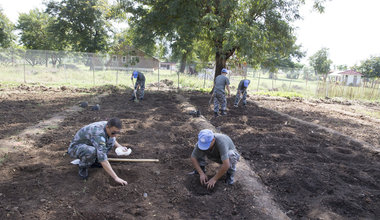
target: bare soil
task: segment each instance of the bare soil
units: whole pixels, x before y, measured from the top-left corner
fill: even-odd
[[[138,103],[128,102],[131,92],[111,89],[111,94],[101,98],[101,111],[92,111],[88,108],[69,116],[58,126],[34,137],[30,147],[1,156],[0,185],[0,219],[201,219],[269,219],[262,211],[255,209],[254,199],[246,193],[238,178],[234,186],[227,186],[221,179],[213,190],[208,190],[201,186],[196,175],[187,175],[192,169],[189,158],[199,131],[196,125],[190,120],[193,116],[182,112],[174,92],[147,92],[145,100]],[[191,92],[184,94],[217,129],[231,137],[242,155],[273,195],[278,204],[291,219],[356,219],[360,218],[373,219],[380,215],[380,155],[364,148],[359,143],[289,119],[259,106],[268,107],[289,113],[296,112],[293,116],[312,122],[316,120],[321,124],[378,147],[379,134],[371,130],[378,128],[375,119],[351,120],[349,126],[341,126],[348,123],[347,115],[335,113],[331,115],[321,112],[320,102],[313,105],[299,101],[289,102],[251,97],[247,108],[232,108],[232,97],[228,101],[228,116],[214,118],[208,105],[209,95]],[[115,116],[121,118],[124,124],[123,132],[118,139],[119,143],[131,147],[133,151],[129,158],[158,158],[160,163],[112,163],[115,172],[130,183],[126,186],[119,186],[100,168],[91,168],[87,182],[78,177],[78,168],[70,163],[71,159],[66,153],[70,140],[79,128],[95,121],[105,120]],[[0,102],[1,139],[17,134],[27,127],[47,118],[53,114],[87,99],[94,93],[82,93],[68,89],[57,91],[33,89],[22,89],[2,92]],[[216,166],[210,166],[206,173],[211,176],[215,172]],[[361,126],[367,126],[368,131],[356,136]],[[109,157],[117,157],[112,150]],[[309,118],[301,118],[306,112]],[[279,110],[279,105],[288,107]],[[345,105],[336,104],[345,109]]]

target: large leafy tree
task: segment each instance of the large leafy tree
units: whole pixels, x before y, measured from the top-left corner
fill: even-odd
[[[110,24],[106,19],[106,14],[107,2],[99,0],[84,1],[74,0],[62,0],[58,2],[53,0],[50,0],[47,4],[46,12],[55,19],[51,29],[56,35],[57,40],[61,42],[66,42],[70,45],[72,50],[83,52],[94,52],[103,51],[108,49]]]
[[[49,18],[48,14],[42,12],[37,9],[32,10],[28,13],[21,13],[19,16],[16,28],[20,30],[20,41],[24,46],[24,47],[28,49],[41,50],[50,50],[52,41],[49,40],[48,33]]]
[[[322,48],[314,54],[309,58],[310,65],[313,67],[316,74],[322,75],[324,80],[326,80],[327,74],[329,73],[332,62],[329,58],[329,49],[327,48]]]
[[[56,63],[61,61],[63,55],[62,51],[69,49],[68,42],[63,39],[59,39],[59,36],[56,31],[54,25],[54,18],[50,17],[48,14],[38,10],[39,9],[34,9],[29,11],[29,13],[21,13],[18,19],[18,23],[16,28],[20,30],[20,41],[26,49],[35,50],[43,50],[46,52],[28,51],[26,53],[26,58],[28,62],[32,65],[38,64],[40,60],[44,60],[47,66],[49,57],[54,67]]]
[[[11,47],[14,43],[15,37],[14,33],[13,35],[14,26],[12,23],[6,16],[3,12],[2,8],[0,8],[0,47],[5,48]]]
[[[136,34],[134,44],[151,45],[159,38],[166,38],[171,44],[173,50],[181,53],[184,59],[192,52],[195,42],[206,42],[214,55],[214,59],[216,64],[215,77],[220,74],[222,68],[226,67],[227,60],[235,54],[252,64],[258,64],[265,61],[269,56],[286,57],[291,56],[294,48],[295,39],[291,22],[299,18],[298,8],[305,0],[207,0],[203,1],[193,0],[119,0],[118,8],[120,12],[128,14],[130,24]],[[322,4],[325,0],[314,0],[316,8],[322,10]]]
[[[373,56],[368,59],[361,62],[360,66],[358,68],[361,73],[364,74],[365,77],[374,79],[379,78],[380,78],[380,57],[377,57]]]

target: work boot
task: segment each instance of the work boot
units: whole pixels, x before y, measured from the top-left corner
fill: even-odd
[[[144,99],[142,97],[138,99],[141,101]]]
[[[227,172],[225,182],[229,185],[233,185],[234,183],[234,174],[231,174]]]
[[[190,175],[194,175],[199,173],[198,172],[196,169],[192,169],[194,170],[188,174]],[[206,173],[205,166],[200,166],[200,167],[204,173]]]
[[[83,167],[79,166],[79,176],[83,179],[87,179],[88,177],[88,167],[86,166]]]
[[[235,105],[233,106],[237,108],[239,106],[237,104],[233,104]]]
[[[227,115],[226,110],[221,110],[221,115],[226,115],[226,113]]]
[[[214,116],[217,117],[219,116],[218,112],[214,112]]]
[[[133,96],[128,100],[130,101],[134,101],[135,99],[135,97]]]

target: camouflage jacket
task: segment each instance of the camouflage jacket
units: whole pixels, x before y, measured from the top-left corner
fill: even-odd
[[[115,144],[115,137],[109,137],[106,132],[106,127],[107,121],[101,121],[99,122],[95,122],[91,124],[85,126],[80,129],[75,135],[70,144],[70,147],[74,147],[79,144],[84,144],[92,146],[96,148],[96,152],[98,161],[100,162],[104,161],[108,159],[107,154]]]

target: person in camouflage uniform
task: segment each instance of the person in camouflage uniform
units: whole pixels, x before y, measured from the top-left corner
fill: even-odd
[[[226,115],[227,103],[225,95],[225,88],[227,88],[228,94],[229,97],[230,95],[230,91],[229,84],[230,84],[229,80],[226,76],[227,72],[227,69],[223,68],[220,75],[215,78],[214,91],[213,96],[214,94],[214,115],[217,116],[218,116],[219,108],[219,103],[221,106],[221,115]]]
[[[245,80],[241,80],[238,86],[237,91],[236,97],[235,100],[234,107],[238,107],[238,104],[241,96],[242,96],[242,100],[244,107],[247,103],[246,99],[247,93],[247,88],[250,83],[250,80],[246,79]]]
[[[108,174],[117,182],[123,185],[128,185],[127,181],[119,178],[113,170],[108,160],[107,154],[114,146],[118,147],[122,147],[116,140],[116,135],[119,134],[122,127],[122,124],[119,118],[113,118],[108,121],[95,122],[91,124],[85,126],[80,129],[75,135],[70,144],[68,149],[68,153],[71,157],[75,158],[80,159],[79,166],[79,176],[84,179],[88,179],[88,168],[91,166],[103,167]]]
[[[134,77],[136,80],[134,87],[134,88],[136,91],[136,96],[140,96],[139,97],[135,97],[135,94],[134,91],[130,100],[132,101],[136,99],[134,98],[137,98],[141,100],[143,100],[144,97],[145,81],[146,80],[144,74],[140,72],[136,71],[135,70],[132,74],[131,79],[132,81]],[[140,94],[137,94],[138,93]]]
[[[240,158],[240,156],[236,150],[235,146],[231,138],[226,135],[218,133],[214,133],[208,129],[204,129],[199,132],[198,137],[198,141],[193,150],[191,156],[191,160],[195,170],[189,174],[200,174],[200,181],[202,185],[207,185],[208,190],[209,189],[213,188],[216,182],[225,174],[226,174],[225,182],[231,186],[234,182],[234,176],[236,169],[236,165]],[[222,164],[216,174],[209,180],[207,176],[205,175],[206,157],[212,161],[217,163]]]

